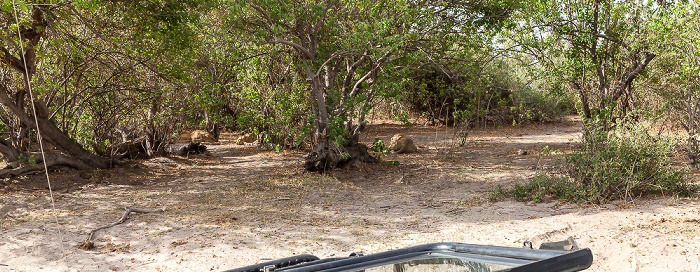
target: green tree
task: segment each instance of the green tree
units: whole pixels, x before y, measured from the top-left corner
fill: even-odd
[[[55,3],[47,2],[34,3],[30,2],[19,2],[16,7],[6,1],[2,11],[2,45],[1,45],[3,69],[6,75],[0,85],[0,101],[6,110],[5,123],[11,125],[10,132],[18,133],[12,144],[4,139],[0,140],[0,151],[10,166],[18,167],[21,158],[36,157],[25,152],[29,146],[22,145],[22,141],[28,140],[29,131],[36,127],[40,128],[44,140],[62,153],[50,153],[43,163],[51,166],[56,165],[64,165],[80,169],[91,168],[105,168],[109,166],[109,160],[94,155],[64,133],[50,120],[51,115],[47,106],[45,97],[41,97],[39,92],[31,93],[30,85],[35,85],[39,59],[42,55],[41,42],[46,39],[48,30],[52,26],[55,13]],[[31,165],[22,169],[14,169],[6,171],[5,175],[19,174],[40,169],[43,165]]]
[[[685,3],[681,2],[673,5],[669,3],[649,25],[653,32],[654,50],[661,52],[657,70],[658,95],[666,98],[666,102],[671,110],[671,114],[678,117],[673,119],[685,128],[687,135],[687,145],[689,161],[692,166],[696,168],[700,151],[700,21],[700,16],[698,12],[698,4],[690,2]]]
[[[356,160],[368,162],[377,160],[367,153],[367,148],[359,143],[359,135],[366,123],[365,117],[379,97],[394,96],[401,86],[394,80],[397,73],[419,55],[426,54],[424,48],[433,48],[456,32],[475,31],[500,17],[489,15],[502,13],[509,6],[503,2],[483,3],[416,1],[269,1],[231,1],[231,29],[240,30],[239,35],[251,40],[258,46],[271,48],[284,47],[292,49],[295,57],[295,72],[308,83],[307,97],[311,100],[314,151],[307,156],[306,169],[313,171],[324,171]]]
[[[580,101],[580,109],[586,125],[586,136],[593,135],[592,131],[596,130],[608,131],[618,118],[623,118],[629,114],[634,114],[641,99],[638,94],[637,79],[645,75],[648,66],[658,55],[652,50],[646,26],[658,7],[649,2],[645,3],[625,1],[621,2],[604,0],[586,1],[565,1],[548,0],[529,2],[523,6],[515,23],[520,25],[517,32],[509,36],[512,45],[516,46],[523,53],[533,56],[539,64],[547,68],[547,75],[566,84],[568,89],[578,94]]]
[[[190,26],[195,25],[199,13],[191,11],[199,4],[190,1],[154,2],[142,1],[135,3],[84,1],[17,1],[17,5],[4,1],[0,19],[2,32],[1,59],[3,76],[0,82],[0,100],[5,110],[0,118],[11,139],[0,139],[0,152],[13,169],[4,169],[0,175],[19,175],[52,166],[66,166],[79,169],[111,167],[111,154],[96,155],[93,151],[100,151],[99,146],[121,120],[134,119],[144,100],[148,101],[146,123],[154,123],[161,103],[160,85],[169,84],[181,74],[176,65],[166,65],[186,58],[175,59],[169,52],[180,53],[191,47],[192,34]],[[39,126],[42,138],[50,147],[45,161],[38,159],[35,164],[23,164],[23,158],[42,158],[33,153],[37,147],[32,144],[38,133],[33,129]],[[29,98],[29,82],[34,92]]]

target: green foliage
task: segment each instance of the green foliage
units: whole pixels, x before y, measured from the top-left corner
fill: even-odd
[[[496,1],[492,3],[458,3],[428,2],[423,5],[417,5],[411,1],[235,1],[231,0],[226,24],[230,26],[233,32],[246,38],[251,43],[241,42],[244,46],[285,56],[281,58],[271,57],[256,58],[256,66],[246,67],[258,71],[260,66],[272,68],[262,73],[246,72],[249,79],[257,79],[255,84],[270,85],[281,84],[277,79],[281,74],[295,82],[306,84],[307,89],[295,88],[295,92],[306,92],[306,97],[312,99],[305,104],[313,118],[314,141],[329,141],[339,146],[349,139],[354,139],[366,122],[365,116],[381,99],[391,99],[398,96],[401,87],[397,79],[402,78],[405,68],[430,59],[429,54],[440,54],[455,44],[478,43],[486,38],[465,39],[465,35],[476,33],[487,26],[497,29],[511,9],[510,1]],[[394,115],[405,124],[410,125],[403,110]],[[474,14],[470,17],[453,16],[453,14]],[[292,69],[279,69],[290,65]]]
[[[20,154],[18,158],[20,162],[29,164],[34,166],[37,165],[36,159],[34,154],[33,154],[28,157],[24,154]]]
[[[382,141],[379,137],[375,137],[373,143],[370,148],[374,153],[375,151],[376,156],[380,161],[382,156],[382,155],[386,155],[390,153],[391,151],[386,145],[383,140]]]
[[[512,97],[512,106],[506,116],[514,122],[518,124],[544,122],[555,122],[560,120],[563,116],[576,113],[576,99],[573,95],[559,94],[551,92],[532,89],[526,87],[514,93]]]
[[[231,91],[236,100],[229,106],[239,110],[235,122],[235,129],[253,131],[262,135],[262,144],[271,149],[279,150],[287,148],[295,148],[302,147],[307,142],[311,125],[309,118],[310,106],[306,97],[304,86],[300,85],[299,79],[295,77],[280,79],[280,81],[268,82],[273,84],[266,86],[260,79],[276,77],[278,72],[277,67],[254,67],[260,61],[265,61],[265,59],[249,60],[250,63],[243,64],[251,68],[239,73],[237,78],[239,83],[232,87]],[[268,56],[272,57],[283,57],[281,56]]]
[[[601,141],[589,142],[579,149],[567,154],[560,164],[560,171],[536,176],[524,185],[516,185],[508,189],[498,187],[491,197],[495,199],[511,196],[520,201],[531,201],[540,202],[547,198],[557,198],[580,203],[602,203],[619,199],[630,200],[644,195],[657,194],[691,196],[697,193],[699,185],[690,183],[685,170],[672,167],[666,155],[674,151],[674,140],[654,138],[647,133],[649,127],[640,125],[629,125],[614,130],[610,134],[595,137]],[[598,134],[608,134],[603,131],[597,131]]]
[[[499,201],[512,196],[516,201],[527,202],[532,201],[537,203],[544,202],[553,198],[557,198],[577,202],[587,202],[580,200],[585,199],[585,194],[580,192],[580,188],[575,183],[571,182],[565,177],[559,177],[543,175],[537,175],[529,180],[527,184],[514,184],[511,189],[499,185],[491,193],[489,197],[491,201]]]
[[[679,2],[669,6],[646,25],[655,32],[650,38],[654,41],[652,50],[659,53],[659,59],[654,67],[657,72],[653,78],[655,84],[662,86],[647,96],[653,95],[658,104],[655,114],[668,114],[673,123],[681,125],[686,131],[687,153],[692,165],[696,166],[700,152],[700,123],[698,119],[700,112],[700,23],[697,3],[689,2]]]
[[[574,98],[570,95],[563,95],[545,90],[538,90],[524,84],[518,74],[511,72],[511,66],[502,62],[487,69],[488,74],[480,76],[468,75],[450,79],[444,74],[437,71],[427,72],[414,72],[411,79],[405,81],[404,92],[401,97],[410,105],[412,110],[421,113],[425,116],[435,118],[449,125],[491,125],[516,124],[557,121],[564,115],[574,112]]]
[[[380,163],[387,165],[393,166],[397,166],[401,164],[400,163],[399,161],[383,161]]]
[[[450,125],[494,124],[498,125],[554,121],[576,108],[585,112],[587,129],[609,128],[615,119],[634,110],[637,115],[672,114],[670,120],[687,128],[690,153],[698,153],[698,107],[700,99],[700,43],[697,4],[687,1],[669,2],[663,7],[648,1],[583,1],[565,2],[553,0],[523,1],[424,1],[418,6],[415,1],[296,1],[248,0],[206,1],[196,0],[84,1],[42,1],[49,29],[35,48],[38,69],[31,80],[38,97],[47,102],[53,122],[79,144],[99,150],[116,141],[113,128],[119,127],[170,135],[173,131],[208,127],[213,123],[225,124],[231,129],[255,132],[268,148],[278,150],[305,146],[314,135],[323,135],[336,146],[354,138],[379,103],[391,105],[390,115],[410,127],[409,110],[419,111]],[[2,47],[5,51],[2,82],[13,101],[25,86],[21,74],[7,64],[20,55],[18,32],[32,27],[34,2],[17,0],[15,6],[7,1],[0,4]],[[631,152],[620,138],[608,139],[608,133],[586,132],[586,155],[567,157],[568,174],[597,188],[604,182],[597,174],[614,168],[605,158]],[[626,172],[634,179],[648,180],[652,162],[620,155],[613,159],[637,166]],[[0,130],[17,136],[21,125],[7,109],[0,114]],[[621,80],[651,53],[659,56],[624,87]],[[25,97],[18,106],[27,113],[30,105]],[[376,152],[384,153],[383,143],[375,142]],[[462,129],[457,134],[464,140],[468,133]],[[20,21],[14,20],[15,7]]]
[[[553,0],[541,1],[531,1],[516,12],[515,21],[521,26],[504,33],[503,43],[516,49],[517,59],[521,60],[523,65],[532,71],[531,78],[541,90],[548,89],[552,90],[563,89],[578,96],[578,108],[587,119],[592,119],[598,112],[606,110],[608,114],[596,117],[604,117],[602,126],[609,129],[616,118],[620,118],[637,109],[652,105],[646,95],[650,89],[647,82],[640,84],[636,83],[648,79],[651,74],[647,71],[647,67],[658,54],[657,50],[648,50],[652,43],[650,37],[657,35],[655,29],[648,24],[665,11],[664,7],[657,5],[652,1],[633,2],[617,1],[582,1],[568,2]]]

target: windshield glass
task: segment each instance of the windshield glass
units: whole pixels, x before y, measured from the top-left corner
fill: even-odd
[[[531,261],[490,256],[467,254],[437,253],[429,253],[429,254],[417,256],[412,258],[403,260],[399,262],[375,264],[370,266],[355,270],[355,271],[378,272],[411,272],[438,271],[485,272],[498,271],[523,265]]]

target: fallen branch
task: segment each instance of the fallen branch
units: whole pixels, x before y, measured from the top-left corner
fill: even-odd
[[[78,246],[84,249],[90,249],[95,247],[92,241],[95,233],[100,230],[106,229],[124,223],[129,218],[129,214],[133,212],[136,213],[153,213],[164,212],[164,209],[149,210],[147,209],[132,208],[126,207],[125,211],[120,219],[116,222],[112,224],[105,226],[100,227],[90,231],[88,238]]]

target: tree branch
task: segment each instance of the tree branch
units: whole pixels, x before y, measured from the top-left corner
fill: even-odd
[[[357,81],[349,95],[349,96],[353,97],[356,96],[359,89],[360,85],[372,76],[376,71],[382,67],[387,63],[389,63],[385,60],[393,53],[393,49],[389,49],[381,58],[377,60],[377,66],[372,69],[368,72],[361,78]]]
[[[615,91],[614,95],[611,100],[611,104],[612,103],[616,102],[622,94],[630,85],[635,78],[639,76],[639,75],[646,67],[656,56],[655,54],[651,53],[646,53],[644,60],[640,63],[636,65],[633,70],[625,74],[622,78]]]
[[[4,84],[0,84],[0,103],[8,109],[13,114],[18,117],[20,121],[29,127],[35,127],[36,125],[33,119],[28,116],[24,111],[24,110],[14,103],[13,99],[9,98],[9,92],[7,88]]]
[[[94,237],[94,235],[97,231],[115,226],[123,223],[130,218],[129,217],[130,213],[157,213],[164,212],[164,209],[149,210],[145,209],[133,208],[127,207],[126,206],[125,211],[120,219],[116,222],[112,224],[94,229],[94,230],[90,231],[89,235],[86,241],[91,241]]]
[[[321,71],[329,62],[343,54],[348,53],[353,51],[351,50],[346,50],[348,51],[338,52],[334,52],[329,59],[326,60],[319,68],[316,73],[316,75],[319,75]]]
[[[273,43],[278,43],[287,45],[296,49],[302,53],[305,57],[312,60],[316,58],[315,57],[309,50],[298,44],[290,41],[282,40],[277,40],[275,41],[270,42]]]
[[[0,46],[0,53],[2,53],[2,55],[0,58],[0,62],[7,64],[10,67],[23,74],[25,73],[24,66],[21,61],[21,60],[11,55],[11,54],[4,46]]]
[[[629,50],[630,50],[629,46],[620,40],[609,36],[601,33],[595,33],[594,35],[601,38],[611,41],[624,47]]]

